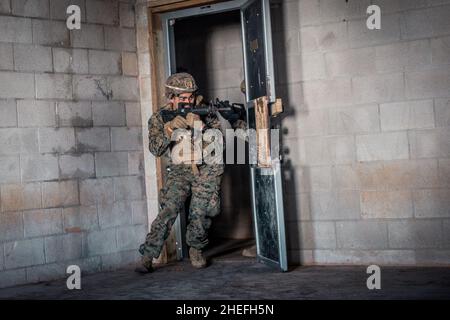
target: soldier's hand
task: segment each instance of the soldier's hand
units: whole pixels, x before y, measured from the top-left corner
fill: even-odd
[[[186,119],[179,115],[169,122],[169,126],[172,130],[177,129],[185,129],[188,127],[188,123]]]
[[[189,127],[194,128],[194,124],[196,121],[201,122],[201,120],[200,116],[194,113],[190,112],[191,113],[188,113],[186,117],[186,121]]]

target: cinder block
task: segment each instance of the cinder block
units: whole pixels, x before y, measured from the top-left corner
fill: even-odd
[[[105,254],[112,253],[117,251],[116,233],[116,229],[106,229],[108,230],[95,231],[91,232],[87,235],[87,239],[86,250],[89,256],[101,254]]]
[[[7,14],[11,13],[11,9],[10,0],[0,0],[0,13],[4,13]]]
[[[402,12],[411,9],[415,9],[428,7],[430,1],[428,0],[381,0],[377,1],[377,5],[379,5],[382,11],[382,15],[384,13]]]
[[[86,24],[82,24],[81,29],[77,30],[71,30],[71,46],[75,48],[85,48],[100,49],[104,49],[104,33],[103,26],[98,25]]]
[[[405,76],[406,86],[406,97],[413,99],[420,99],[438,97],[448,97],[450,94],[450,67],[445,67],[441,68],[414,72],[406,72]]]
[[[344,4],[338,2],[333,0],[321,0],[320,3],[321,23],[331,22],[359,18],[365,18],[367,8],[370,4],[370,0],[349,0]]]
[[[150,77],[142,77],[139,79],[140,99],[142,101],[151,101],[152,97],[151,90],[151,84]],[[220,89],[219,92],[221,92],[221,95],[216,94],[218,93],[211,94],[208,96],[214,97],[225,96],[227,93],[228,89]],[[242,78],[239,75],[238,78]]]
[[[132,103],[130,102],[125,104],[126,112],[126,124],[128,127],[135,126],[142,126],[141,110],[141,106],[140,103]]]
[[[336,240],[335,223],[322,221],[320,222],[316,221],[314,222],[294,222],[288,224],[288,236],[290,249],[332,249],[336,248]]]
[[[315,165],[338,164],[345,164],[352,163],[355,159],[355,145],[353,136],[336,136],[334,137],[329,137],[325,138],[321,137],[305,138],[300,140],[299,144],[300,160],[300,164],[305,165]]]
[[[308,110],[325,108],[333,106],[343,106],[352,104],[351,83],[350,79],[344,78],[339,78],[331,80],[323,80],[309,81],[302,83],[297,94],[300,94],[299,99],[292,99],[292,103],[298,104]]]
[[[306,167],[303,169],[304,173],[303,185],[304,186],[300,185],[300,190],[310,191],[328,191],[332,189],[332,183],[333,185],[332,176],[332,170],[331,166],[319,166],[317,167]],[[303,189],[308,187],[309,184],[309,189]]]
[[[91,50],[89,50],[89,74],[121,74],[121,54],[117,52]]]
[[[61,127],[93,127],[92,113],[92,109],[91,102],[57,102],[57,119],[59,120],[58,125]]]
[[[433,105],[433,100],[419,100],[421,101],[402,102],[382,104],[380,106],[380,111],[381,127],[382,131],[415,129],[428,128],[433,128],[435,123]]]
[[[26,73],[0,72],[0,83],[2,83],[2,86],[0,86],[0,98],[34,98],[35,94],[34,75]]]
[[[69,100],[72,99],[72,76],[68,75],[58,74],[36,74],[36,97],[39,99],[48,99],[46,98],[55,99],[65,99]]]
[[[53,70],[52,63],[52,59],[51,48],[47,47],[32,45],[18,44],[14,44],[14,56],[15,70],[21,71],[25,71],[50,72]]]
[[[384,265],[416,265],[415,250],[373,250],[362,249],[358,250],[313,250],[314,258],[314,263],[325,264],[330,264],[369,265],[373,264]]]
[[[60,175],[61,178],[87,178],[95,176],[94,158],[92,154],[81,154],[79,155],[61,155],[59,159]]]
[[[145,201],[133,201],[132,203],[131,201],[132,211],[132,224],[136,225],[137,224],[147,225],[148,223],[148,217],[147,213],[148,211],[147,206],[147,202]]]
[[[371,47],[370,48],[352,49],[344,51],[332,52],[326,54],[325,56],[327,72],[329,76],[334,77],[342,76],[363,75],[373,74],[375,71],[375,49]]]
[[[431,158],[440,157],[444,158],[450,156],[450,128],[446,127],[443,127],[435,129],[425,130],[409,131],[409,137],[411,153],[411,158]]]
[[[450,250],[442,249],[423,249],[421,250],[416,250],[416,265],[437,266],[439,265],[448,266],[449,262]]]
[[[85,129],[77,129],[76,132],[77,149],[79,152],[98,151],[111,151],[110,140],[110,128],[87,128]]]
[[[93,102],[92,105],[93,120],[94,126],[126,126],[126,111],[124,103],[120,102]]]
[[[112,148],[113,151],[138,151],[142,150],[142,128],[138,127],[134,127],[130,128],[122,127],[124,128],[111,128],[111,132]]]
[[[75,151],[75,136],[73,128],[39,128],[40,153],[60,153],[71,152]]]
[[[380,130],[379,121],[378,106],[375,104],[366,105],[342,108],[334,108],[329,110],[329,132],[332,134],[342,134],[361,133],[368,132],[366,133],[379,132]]]
[[[343,221],[341,222],[336,222],[337,244],[338,248],[351,249],[386,249],[388,246],[388,236],[386,222],[370,221]]]
[[[366,47],[396,42],[400,40],[400,17],[397,13],[393,15],[384,15],[382,19],[382,26],[380,30],[369,30],[366,25],[366,18],[359,20],[352,20],[348,21],[348,34],[350,47],[354,48],[359,47]]]
[[[342,22],[341,22],[315,26],[305,27],[300,29],[300,41],[299,46],[301,52],[318,51],[316,50],[327,51],[333,51],[348,48],[349,45],[347,31],[347,22]]]
[[[361,103],[361,104],[374,102],[395,101],[404,99],[404,79],[402,73],[392,73],[394,74],[371,75],[370,76],[356,77],[352,78],[353,92],[355,103]]]
[[[443,37],[439,38],[431,39],[432,60],[434,65],[438,65],[449,64],[450,62],[450,37]]]
[[[58,262],[70,260],[78,259],[82,258],[82,234],[67,234],[63,235],[53,236],[45,238],[45,249],[46,263]]]
[[[87,22],[89,23],[93,23],[109,25],[117,25],[119,22],[119,17],[118,2],[117,0],[109,1],[100,1],[92,0],[86,2]]]
[[[379,72],[400,72],[406,69],[407,71],[418,69],[422,69],[431,66],[431,48],[428,40],[419,40],[415,41],[401,42],[375,47],[376,57],[375,56],[376,70]]]
[[[139,176],[129,176],[125,177],[117,177],[113,178],[114,180],[114,198],[116,201],[125,200],[140,200],[145,198],[145,195],[143,177]]]
[[[142,152],[129,152],[128,155],[128,174],[133,175],[139,175],[144,173],[144,156]]]
[[[58,159],[57,155],[51,154],[31,154],[22,156],[20,161],[22,181],[27,182],[36,181],[53,180],[59,178]]]
[[[2,185],[0,195],[1,193],[1,204],[2,212],[9,211],[15,211],[27,209],[37,208],[41,208],[41,187],[39,183],[28,183],[24,184],[16,184]]]
[[[128,251],[123,251],[116,253],[104,255],[102,257],[102,270],[104,271],[111,270],[115,270],[119,268],[125,267],[129,267],[136,264],[140,259],[139,253],[135,249]]]
[[[12,3],[12,12],[14,15],[31,17],[48,18],[49,16],[49,4],[48,0],[13,0]]]
[[[134,28],[135,26],[135,13],[134,6],[132,3],[128,3],[120,2],[119,4],[119,8],[120,26]]]
[[[97,208],[94,204],[93,206],[82,206],[63,208],[64,231],[68,233],[77,233],[85,231],[98,230],[99,224],[97,213]]]
[[[300,21],[299,12],[300,12],[299,7],[300,2],[294,1],[296,2],[281,2],[276,6],[275,6],[272,14],[272,18],[274,21],[273,26],[274,24],[274,30],[286,30],[290,28],[294,29],[298,29],[300,25]],[[319,5],[318,0],[315,0],[316,4],[317,15],[319,12]],[[309,7],[312,8],[311,4]]]
[[[337,191],[323,192],[314,192],[310,194],[310,207],[312,220],[340,220],[359,219],[360,215],[360,211],[359,192],[350,190],[335,190]]]
[[[42,282],[45,281],[58,280],[67,277],[66,270],[66,266],[63,264],[46,264],[44,265],[34,266],[26,268],[27,280],[28,283]]]
[[[24,230],[22,214],[21,212],[9,212],[0,214],[0,241],[5,242],[3,241],[20,240],[24,238]],[[0,254],[2,253],[0,249]]]
[[[441,221],[435,220],[425,220],[421,221],[417,220],[404,220],[400,221],[393,221],[388,223],[389,237],[389,248],[395,248],[414,249],[423,248],[438,248],[442,243],[442,225]]]
[[[450,187],[450,159],[440,159],[438,163],[438,167],[439,173],[438,175],[440,180],[440,185],[444,187]]]
[[[128,175],[128,156],[127,152],[97,152],[95,155],[95,159],[96,177],[102,177],[115,176]]]
[[[150,76],[151,69],[150,68],[150,55],[148,52],[144,52],[144,53],[139,52],[138,55],[139,72],[140,76]]]
[[[400,22],[402,39],[414,39],[431,37],[433,33],[431,18],[427,9],[418,10],[402,12],[400,19],[401,23]]]
[[[5,265],[6,269],[10,269],[28,266],[44,264],[45,263],[44,252],[44,242],[42,238],[37,238],[37,239],[17,241],[5,243],[4,247],[5,253]]]
[[[17,156],[0,156],[0,183],[9,183],[20,182],[20,174],[19,157]]]
[[[53,48],[53,58],[54,68],[55,72],[68,73],[81,73],[88,74],[88,51],[84,49],[73,49]]]
[[[450,220],[443,220],[443,237],[444,235],[443,242],[443,247],[448,248],[450,247]],[[448,256],[447,257],[448,259]]]
[[[409,159],[409,152],[408,137],[406,132],[394,132],[390,133],[386,133],[365,135],[356,135],[356,153],[358,161],[395,160],[396,159]]]
[[[450,189],[423,189],[421,190],[415,190],[413,194],[414,198],[415,218],[450,218]]]
[[[16,101],[12,99],[9,99],[5,100],[0,100],[0,127],[17,127],[17,116],[16,105]]]
[[[14,70],[13,52],[13,48],[12,44],[4,43],[0,43],[0,70]]]
[[[4,288],[9,287],[20,285],[27,283],[26,274],[25,268],[21,269],[18,269],[0,272],[0,288]]]
[[[0,34],[0,42],[25,43],[32,43],[32,26],[31,19],[14,17],[8,16],[0,16],[0,30],[3,30]]]
[[[37,129],[28,129],[8,128],[0,129],[0,154],[13,154],[15,155],[29,153],[34,153],[39,152],[38,147],[38,138]]]
[[[372,219],[404,218],[411,218],[413,215],[413,205],[412,196],[410,191],[394,190],[389,191],[361,191],[361,209],[363,218]]]
[[[17,100],[17,104],[18,122],[19,127],[53,127],[56,125],[55,108],[55,103],[51,101],[33,100]]]
[[[139,246],[143,241],[147,232],[145,226],[141,225],[136,225],[132,226],[121,227],[117,228],[117,241],[119,250],[130,250],[134,249],[139,248]]]
[[[58,208],[59,209],[52,209],[32,210],[23,212],[24,226],[24,231],[25,237],[32,237],[62,233],[63,229],[62,220],[62,209]]]
[[[43,206],[44,208],[59,207],[63,207],[77,205],[79,204],[78,182],[75,180],[66,180],[68,181],[50,182],[42,182],[42,192]]]
[[[436,126],[439,127],[450,127],[450,99],[435,99],[435,112]]]
[[[353,165],[339,165],[334,167],[333,175],[332,180],[333,178],[334,188],[341,190],[361,190],[361,183],[360,178],[358,174],[358,168]]]
[[[105,229],[118,226],[128,225],[132,225],[132,208],[130,202],[124,202],[115,202],[111,204],[98,204],[98,212],[100,227],[101,229]]]
[[[282,76],[280,76],[280,83],[292,83],[302,81],[311,80],[322,79],[326,78],[326,69],[324,55],[318,51],[313,53],[309,53],[293,54],[286,56],[286,69]],[[225,87],[226,86],[227,80],[223,81]]]
[[[448,35],[450,32],[450,22],[448,18],[450,15],[450,5],[445,5],[445,6],[429,8],[427,14],[429,18],[429,22],[431,22],[434,37],[435,36],[444,35]]]
[[[105,27],[105,43],[106,49],[121,51],[128,51],[135,52],[137,48],[136,45],[136,37],[135,30],[131,29],[116,27]]]
[[[81,10],[80,15],[81,13],[81,21],[84,22],[87,20],[85,18],[86,14],[85,1],[83,0],[50,0],[50,18],[53,20],[66,20],[68,16],[67,11],[66,13],[67,8],[71,5],[75,5],[79,6]]]
[[[70,43],[69,40],[69,30],[68,30],[65,22],[54,21],[46,20],[33,20],[33,43],[42,45],[46,45],[54,47],[68,47]]]
[[[136,77],[111,77],[109,81],[110,81],[111,89],[113,93],[113,100],[139,101],[139,85]]]
[[[113,98],[114,93],[111,87],[111,82],[109,78],[102,76],[73,76],[73,84],[74,98],[77,100],[109,100]]]
[[[82,205],[91,205],[99,203],[112,203],[114,200],[114,187],[112,178],[103,178],[101,179],[91,179],[83,180],[79,182],[80,188],[80,201]]]
[[[122,64],[123,74],[125,75],[132,76],[136,76],[139,74],[138,69],[137,57],[136,53],[129,53],[126,52],[122,53]]]
[[[408,189],[421,188],[431,188],[440,186],[437,162],[434,158],[428,160],[398,160],[381,162],[361,163],[358,164],[358,175],[361,182],[362,189],[367,190],[381,190],[404,189],[406,186]]]

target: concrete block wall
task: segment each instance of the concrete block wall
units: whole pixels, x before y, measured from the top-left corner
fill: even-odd
[[[309,264],[395,264],[418,265],[450,264],[450,240],[448,236],[450,216],[450,117],[450,1],[352,0],[289,0],[274,2],[272,7],[275,65],[277,74],[278,96],[282,97],[289,112],[283,119],[283,143],[288,152],[285,156],[285,205],[289,254],[291,261]],[[372,3],[381,7],[381,30],[367,30],[366,25],[366,9]]]
[[[141,112],[142,90],[139,90],[138,47],[136,32],[143,28],[141,20],[136,20],[134,1],[60,0],[8,0],[0,2],[0,258],[0,287],[64,277],[67,265],[78,264],[84,273],[119,267],[135,261],[138,257],[136,249],[145,236],[148,224],[147,191],[144,158],[143,123]],[[70,3],[81,6],[82,19],[81,30],[69,31],[66,26],[66,8]]]

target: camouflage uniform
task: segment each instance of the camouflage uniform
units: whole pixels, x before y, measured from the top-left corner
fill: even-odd
[[[186,239],[189,246],[200,250],[208,244],[208,230],[211,225],[211,218],[219,214],[220,210],[220,187],[225,164],[208,164],[202,163],[197,165],[198,173],[193,172],[191,164],[174,164],[169,161],[168,174],[165,185],[160,192],[160,209],[156,219],[152,222],[150,233],[147,234],[145,242],[140,246],[139,251],[143,256],[158,257],[165,241],[178,214],[184,208],[184,204],[189,195],[191,195],[188,222],[186,233]],[[162,156],[168,153],[175,143],[164,132],[164,123],[159,112],[153,114],[148,123],[149,135],[149,150],[155,156]],[[205,123],[206,128],[220,129],[220,123],[217,118],[206,118]],[[171,104],[169,104],[162,108],[171,108]]]

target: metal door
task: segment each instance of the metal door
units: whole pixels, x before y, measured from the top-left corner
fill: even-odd
[[[268,141],[270,146],[269,159],[264,163],[259,163],[259,160],[250,165],[251,174],[252,200],[258,260],[277,267],[284,271],[287,271],[287,263],[282,185],[279,155],[279,149],[272,147],[279,143],[277,135],[272,135],[268,132]],[[261,106],[267,108],[265,118],[267,129],[273,130],[271,125],[270,106],[276,102],[272,47],[270,9],[269,0],[249,0],[241,9],[241,21],[243,38],[247,107],[248,128],[259,130],[257,123],[257,115],[261,100],[267,102]]]

